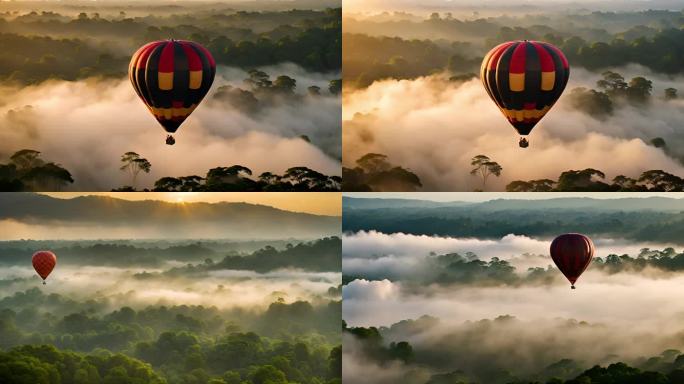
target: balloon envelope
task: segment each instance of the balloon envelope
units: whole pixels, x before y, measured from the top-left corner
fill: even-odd
[[[480,76],[486,91],[502,112],[509,122],[522,135],[528,135],[534,127],[550,109],[559,98],[566,87],[569,77],[569,64],[563,53],[557,48],[549,43],[525,40],[506,42],[495,47],[486,55],[482,63]]]
[[[35,270],[40,277],[44,280],[47,278],[54,268],[57,260],[56,256],[53,252],[47,251],[39,251],[34,253],[32,257],[32,263]]]
[[[594,245],[590,238],[584,235],[576,233],[568,233],[556,237],[551,244],[550,250],[551,256],[554,262],[559,269],[571,283],[573,287],[576,281],[589,265],[594,255]]]
[[[207,94],[214,80],[216,69],[216,63],[208,50],[199,44],[191,41],[175,40],[151,42],[141,47],[132,57],[129,66],[129,78],[136,92],[157,120],[167,132],[174,133],[184,121],[194,110]]]

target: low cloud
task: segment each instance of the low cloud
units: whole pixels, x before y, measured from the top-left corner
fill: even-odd
[[[384,276],[399,280],[417,281],[434,279],[441,271],[434,270],[435,264],[431,263],[437,256],[450,253],[457,253],[465,256],[472,252],[479,260],[489,261],[495,257],[507,261],[523,274],[529,268],[540,267],[544,268],[554,264],[549,255],[550,239],[540,239],[519,235],[507,235],[498,240],[430,236],[399,233],[386,234],[375,231],[360,231],[355,233],[348,233],[343,236],[343,270],[346,275],[373,277]],[[598,238],[594,240],[597,257],[605,257],[611,254],[628,254],[634,256],[643,248],[662,249],[671,244],[641,243],[620,239]]]
[[[150,187],[155,180],[164,176],[204,175],[210,168],[238,164],[246,166],[258,174],[264,171],[280,173],[292,166],[305,166],[330,175],[340,175],[340,142],[339,133],[340,99],[332,96],[303,97],[302,104],[292,105],[285,103],[263,109],[258,115],[249,115],[225,103],[211,101],[212,94],[221,86],[234,82],[241,86],[246,73],[237,69],[219,68],[219,74],[210,93],[202,104],[186,121],[176,135],[177,143],[172,147],[164,144],[165,133],[133,91],[127,79],[111,80],[90,79],[76,82],[50,81],[38,85],[21,88],[6,85],[0,88],[4,96],[0,97],[0,120],[5,128],[0,133],[0,157],[5,159],[19,149],[29,148],[41,151],[44,159],[61,164],[72,173],[76,182],[68,189],[81,190],[108,190],[130,183],[129,177],[119,170],[121,154],[128,151],[136,151],[152,162],[152,173],[140,176],[138,187]],[[324,84],[325,74],[309,74],[293,65],[269,68],[271,75],[289,73],[298,80],[297,92],[305,95],[307,86]],[[311,142],[301,139],[300,135],[307,135]]]
[[[631,75],[645,74],[655,80],[654,100],[650,106],[619,108],[607,121],[599,121],[571,107],[567,97],[568,91],[577,86],[593,86],[600,76],[582,69],[573,70],[568,90],[553,109],[535,129],[530,137],[531,146],[523,151],[516,143],[518,136],[486,94],[478,78],[462,83],[451,82],[442,74],[410,80],[388,80],[376,82],[366,89],[348,92],[343,98],[343,120],[344,166],[353,166],[356,159],[369,152],[387,154],[392,162],[408,168],[420,177],[424,190],[472,190],[481,187],[481,182],[469,174],[471,158],[482,153],[504,166],[501,178],[490,178],[487,190],[502,190],[510,181],[547,178],[556,179],[563,171],[572,169],[597,168],[605,172],[608,178],[622,174],[634,177],[646,170],[659,169],[684,176],[684,165],[646,142],[655,137],[662,137],[679,156],[684,138],[679,128],[684,125],[684,100],[664,101],[659,99],[664,87],[684,88],[684,80],[654,75],[639,67],[631,66],[616,71]]]
[[[29,265],[31,260],[27,259],[28,267],[12,266],[0,275],[1,279],[7,282],[3,287],[4,297],[11,292],[24,291],[28,289],[38,287],[47,294],[55,293],[74,299],[83,301],[94,299],[106,302],[112,310],[125,305],[137,309],[152,305],[181,305],[185,304],[215,306],[220,309],[230,309],[237,308],[262,310],[280,297],[288,303],[300,300],[313,302],[328,297],[328,289],[341,283],[339,273],[315,273],[291,270],[276,271],[262,274],[251,271],[224,270],[196,276],[171,277],[157,276],[140,277],[145,271],[149,274],[161,273],[164,269],[142,268],[124,268],[89,266],[74,267],[58,265],[47,280],[47,285],[43,286],[40,279]]]

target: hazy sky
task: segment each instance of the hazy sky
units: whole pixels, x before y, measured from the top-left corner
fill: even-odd
[[[107,196],[127,200],[157,200],[180,203],[191,202],[207,202],[211,203],[224,202],[243,202],[270,206],[284,210],[322,215],[341,216],[341,198],[339,193],[314,193],[266,192],[254,193],[232,192],[225,193],[215,192],[147,192],[132,193],[128,192],[119,193],[103,192],[53,192],[44,194],[57,198],[71,198],[90,195]]]
[[[483,11],[492,11],[502,7],[507,9],[516,8],[521,13],[526,10],[532,12],[548,7],[576,9],[582,7],[594,9],[604,9],[608,8],[612,10],[627,9],[660,9],[664,8],[673,9],[682,9],[681,5],[672,0],[551,0],[487,0],[486,2],[473,0],[343,0],[343,8],[345,12],[366,12],[399,11],[425,12],[430,11],[448,11],[452,9],[477,8]]]
[[[684,197],[684,193],[661,193],[653,192],[637,193],[629,192],[597,193],[562,193],[556,192],[514,193],[492,192],[474,193],[476,192],[436,192],[414,193],[390,192],[388,193],[344,193],[344,197],[365,198],[404,199],[420,200],[439,201],[444,202],[457,201],[480,202],[499,199],[515,199],[538,200],[573,197],[578,198],[584,197],[588,198],[599,199],[636,198],[645,198],[657,196],[680,199]]]

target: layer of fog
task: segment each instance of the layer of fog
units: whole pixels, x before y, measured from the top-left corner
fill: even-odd
[[[4,281],[0,298],[33,288],[40,288],[46,295],[56,293],[75,300],[84,301],[92,299],[104,302],[112,309],[128,306],[137,309],[152,305],[194,305],[215,306],[220,309],[241,308],[251,310],[259,310],[280,299],[287,303],[302,300],[316,302],[322,299],[330,299],[327,289],[338,286],[341,282],[340,273],[317,273],[295,270],[280,270],[262,274],[251,271],[222,270],[194,276],[168,277],[154,275],[163,269],[145,268],[124,268],[89,266],[77,267],[59,264],[47,280],[47,285],[42,285],[40,279],[31,268],[14,266],[4,269],[0,275],[0,279]],[[133,275],[146,272],[155,276],[138,279]]]
[[[330,175],[340,175],[340,99],[332,96],[304,97],[301,105],[282,103],[274,107],[267,107],[253,117],[224,103],[210,101],[213,93],[221,86],[247,77],[246,72],[221,68],[211,92],[202,104],[186,121],[176,135],[176,146],[164,145],[165,133],[135,94],[127,79],[113,80],[92,79],[76,82],[48,81],[40,85],[21,88],[6,85],[0,87],[4,96],[0,97],[0,122],[4,128],[0,133],[0,158],[3,163],[16,150],[29,148],[41,151],[44,159],[61,164],[72,173],[75,183],[67,188],[73,190],[107,190],[131,183],[129,175],[119,170],[121,154],[133,150],[152,162],[151,174],[140,174],[137,187],[151,187],[154,181],[164,176],[204,175],[210,168],[238,164],[246,166],[257,174],[266,171],[281,173],[290,167],[305,166]],[[326,75],[308,73],[291,65],[266,68],[272,76],[290,72],[297,80],[297,92],[304,95],[309,85],[318,85],[327,91]],[[301,139],[301,135],[309,136],[311,143]],[[333,73],[328,80],[335,78]]]
[[[684,88],[684,78],[669,79],[648,74],[655,84],[653,105],[616,109],[614,115],[605,121],[600,121],[574,109],[569,103],[567,95],[572,88],[579,86],[593,86],[601,75],[577,68],[573,70],[568,88],[557,104],[535,129],[530,137],[531,146],[524,150],[517,146],[518,135],[487,95],[478,78],[462,83],[449,82],[444,74],[409,80],[388,80],[376,82],[366,89],[347,92],[343,99],[343,124],[344,166],[353,166],[355,160],[369,152],[387,154],[392,162],[410,169],[420,177],[424,190],[470,190],[482,188],[481,181],[469,174],[471,157],[483,154],[503,165],[503,176],[488,180],[487,190],[502,190],[512,180],[555,179],[564,171],[572,169],[595,168],[605,172],[608,179],[621,174],[636,178],[644,170],[659,169],[684,176],[684,166],[658,149],[645,143],[656,136],[664,138],[673,152],[684,156],[684,136],[679,128],[684,125],[684,100],[664,101],[659,99],[664,87]],[[630,66],[624,69],[625,74],[647,74],[646,69]]]
[[[684,342],[681,337],[681,325],[663,329],[656,326],[635,329],[626,324],[613,324],[585,323],[563,319],[524,320],[508,318],[461,323],[456,324],[443,319],[436,320],[423,318],[413,323],[398,324],[384,334],[386,342],[395,341],[410,341],[418,364],[406,365],[396,361],[392,364],[381,365],[365,356],[359,343],[349,334],[344,339],[343,374],[345,378],[354,378],[353,383],[394,383],[399,375],[403,384],[425,384],[431,374],[462,370],[472,377],[479,377],[481,383],[509,382],[500,380],[509,372],[518,377],[526,377],[544,372],[545,368],[564,359],[571,359],[577,362],[576,370],[581,371],[598,364],[603,366],[620,361],[635,364],[641,363],[648,357],[661,355],[662,351],[683,348]],[[671,362],[678,353],[674,352],[663,361]],[[556,376],[566,368],[562,367],[550,375]],[[566,374],[574,378],[579,372],[570,373]],[[684,317],[680,312],[677,319],[681,322]],[[500,378],[488,380],[482,378],[487,376]],[[575,364],[565,364],[571,367]]]
[[[667,349],[684,349],[683,329],[684,305],[677,294],[684,286],[684,276],[672,275],[668,278],[651,278],[635,274],[618,274],[610,276],[590,269],[581,277],[576,290],[569,289],[568,283],[559,277],[553,286],[489,287],[463,287],[452,289],[430,286],[421,294],[412,293],[396,282],[356,280],[343,287],[343,317],[350,326],[389,326],[408,319],[419,319],[426,315],[439,319],[402,324],[385,333],[385,341],[408,341],[412,344],[417,361],[430,367],[394,365],[382,366],[363,356],[353,343],[345,341],[344,372],[351,377],[377,375],[376,381],[352,381],[362,383],[389,383],[401,371],[410,376],[449,372],[462,369],[471,374],[486,369],[512,371],[516,376],[538,373],[551,364],[566,358],[578,360],[586,370],[596,364],[606,364],[618,361],[637,361],[643,357],[655,356]],[[480,321],[509,315],[516,319],[490,321]],[[421,378],[402,382],[423,384],[427,381]]]
[[[385,342],[408,341],[412,344],[417,361],[425,365],[407,366],[397,363],[383,367],[365,356],[349,335],[344,341],[344,377],[375,377],[371,382],[363,379],[351,381],[355,383],[392,383],[395,376],[404,374],[412,378],[401,382],[423,384],[430,374],[464,370],[468,373],[505,370],[524,376],[540,372],[551,364],[567,358],[577,360],[585,370],[596,364],[607,364],[618,361],[636,362],[645,357],[657,356],[666,349],[684,349],[682,324],[684,320],[684,306],[677,294],[684,285],[684,276],[662,279],[651,279],[634,275],[607,276],[590,270],[582,278],[577,290],[570,290],[566,283],[551,287],[495,288],[478,288],[468,287],[452,290],[433,288],[429,294],[418,295],[406,294],[398,282],[356,280],[343,288],[343,318],[352,326],[389,326],[408,319],[419,319],[426,314],[437,319],[398,324],[385,332]],[[491,321],[480,321],[506,315],[516,317]]]
[[[352,276],[364,276],[371,277],[382,276],[394,279],[416,279],[435,277],[434,264],[428,262],[440,255],[455,253],[465,256],[469,253],[475,254],[479,260],[489,261],[494,257],[510,262],[520,273],[524,273],[530,268],[539,267],[546,268],[553,263],[549,255],[550,239],[541,239],[518,235],[507,235],[498,240],[488,240],[473,238],[444,237],[398,233],[386,234],[374,231],[362,231],[343,234],[342,264],[344,274]],[[670,246],[677,247],[669,244],[635,242],[623,239],[595,238],[596,257],[605,257],[611,254],[636,256],[642,248],[663,249]]]
[[[363,352],[362,344],[354,337],[348,334],[343,334],[343,342],[342,375],[344,383],[363,384],[393,384],[397,383],[410,384],[425,384],[430,379],[431,371],[426,368],[410,367],[399,361],[393,361],[388,363],[380,364],[367,357]]]
[[[456,15],[465,15],[473,17],[493,17],[501,15],[519,15],[540,13],[579,11],[583,12],[598,11],[609,11],[613,12],[626,11],[639,11],[651,9],[664,9],[681,10],[681,4],[676,0],[625,1],[615,0],[553,0],[527,1],[489,0],[485,3],[472,0],[430,0],[426,1],[410,0],[344,0],[344,13],[355,16],[367,16],[387,12],[409,12],[425,16],[433,12],[450,12]],[[474,16],[473,12],[478,12]]]

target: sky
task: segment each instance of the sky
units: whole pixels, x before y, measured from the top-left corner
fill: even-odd
[[[661,197],[674,198],[680,199],[684,197],[684,193],[669,193],[647,192],[642,193],[626,192],[600,193],[573,193],[551,192],[520,193],[486,192],[481,193],[469,192],[429,192],[421,193],[399,192],[388,192],[386,193],[343,193],[344,197],[363,198],[402,199],[435,201],[440,202],[462,201],[469,202],[481,202],[500,199],[511,199],[542,200],[558,198],[566,198],[570,197],[579,198],[608,199]]]
[[[301,193],[279,192],[266,192],[254,193],[232,192],[225,193],[217,192],[143,192],[137,193],[125,192],[121,193],[111,192],[52,192],[43,194],[58,198],[68,199],[80,196],[87,196],[91,195],[112,197],[120,199],[136,201],[145,200],[157,200],[178,203],[206,202],[210,203],[227,202],[242,202],[269,206],[288,211],[333,216],[341,216],[341,199],[339,193],[321,193],[313,192]]]
[[[476,7],[485,11],[504,6],[508,8],[515,7],[522,11],[526,8],[537,10],[544,7],[570,7],[575,8],[588,7],[601,9],[605,7],[632,9],[665,8],[677,9],[677,2],[672,0],[647,0],[643,1],[637,0],[521,0],[489,0],[485,2],[473,0],[343,0],[343,9],[347,12],[360,12],[405,11],[422,12],[454,9]]]

